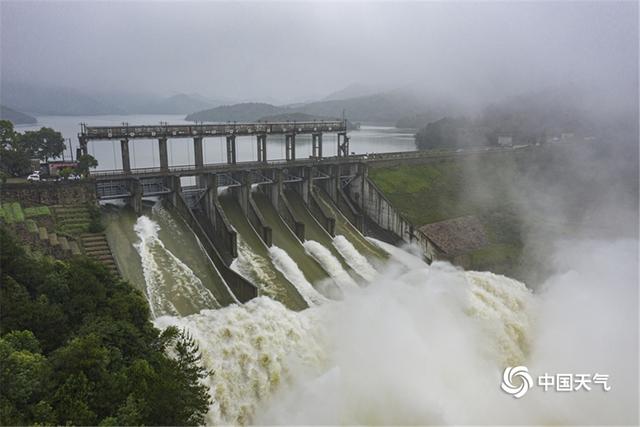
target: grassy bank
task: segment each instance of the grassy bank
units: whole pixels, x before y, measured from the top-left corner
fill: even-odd
[[[423,164],[373,168],[369,169],[369,176],[398,210],[417,226],[467,215],[475,215],[482,221],[491,244],[470,254],[471,268],[488,270],[523,278],[539,264],[545,263],[531,256],[532,251],[537,255],[547,253],[551,242],[559,237],[597,236],[609,238],[613,236],[632,235],[638,227],[627,220],[634,215],[623,216],[624,212],[637,213],[637,180],[633,178],[634,164],[623,160],[625,153],[621,151],[620,156],[604,155],[602,145],[577,145],[535,147],[507,152],[438,160]],[[616,167],[610,167],[615,160]]]

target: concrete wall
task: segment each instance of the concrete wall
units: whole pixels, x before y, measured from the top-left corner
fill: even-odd
[[[82,180],[80,181],[38,182],[14,184],[4,184],[0,185],[0,199],[2,202],[13,201],[19,201],[25,207],[36,205],[48,205],[94,203],[96,202],[96,195],[95,182],[91,180]]]
[[[309,194],[309,198],[308,207],[310,212],[314,217],[321,225],[330,236],[335,236],[335,223],[336,221],[332,214],[326,210],[324,206],[317,198],[314,192],[319,190],[315,188],[315,191],[312,190]]]
[[[300,241],[304,242],[305,238],[305,224],[297,218],[286,197],[284,192],[280,192],[279,197],[279,201],[277,207],[278,212],[281,217],[290,228],[293,231]]]
[[[203,213],[203,218],[197,218],[181,196],[176,198],[177,202],[174,206],[175,209],[186,222],[202,244],[205,250],[223,278],[235,298],[242,303],[258,296],[258,288],[234,271],[227,265],[214,245],[210,237],[211,231],[207,232],[203,224],[211,224]]]
[[[253,199],[250,194],[249,200],[248,213],[248,217],[249,221],[258,233],[265,245],[269,247],[272,246],[272,230],[263,217],[256,205]]]
[[[369,221],[373,222],[379,228],[396,236],[403,242],[410,244],[417,244],[422,250],[424,256],[429,262],[438,258],[438,252],[434,245],[397,210],[381,191],[368,177],[365,169],[355,177],[347,188],[347,194],[352,201],[358,206],[366,218],[365,224]]]

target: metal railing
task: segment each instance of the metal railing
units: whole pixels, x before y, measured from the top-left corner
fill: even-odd
[[[221,171],[229,171],[249,169],[261,169],[282,166],[291,166],[326,165],[352,163],[373,163],[383,161],[423,158],[437,158],[458,157],[489,152],[493,153],[523,149],[528,147],[516,148],[486,147],[482,148],[472,148],[461,150],[425,150],[379,153],[356,154],[345,157],[334,156],[319,158],[312,157],[304,159],[291,160],[281,159],[270,160],[266,162],[250,161],[238,162],[234,164],[224,163],[211,163],[198,167],[194,165],[187,165],[171,166],[166,171],[158,167],[132,169],[128,174],[122,170],[112,170],[92,171],[91,175],[96,178],[121,177],[152,175],[166,175],[186,173],[201,173]]]
[[[303,134],[329,132],[346,132],[346,121],[341,120],[297,121],[276,122],[238,122],[216,123],[195,123],[191,125],[171,125],[167,124],[153,125],[132,125],[124,124],[120,126],[93,126],[81,125],[81,130],[78,135],[79,139],[86,141],[93,140],[127,139],[176,138],[201,137],[265,134],[281,134],[296,133]]]

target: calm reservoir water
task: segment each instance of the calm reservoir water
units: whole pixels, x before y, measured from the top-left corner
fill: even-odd
[[[174,124],[191,123],[184,120],[184,115],[111,115],[107,116],[39,116],[37,125],[21,125],[16,127],[17,131],[36,130],[43,126],[50,127],[61,132],[65,138],[70,138],[75,151],[78,146],[77,134],[80,130],[80,123],[96,126],[121,125],[124,121],[131,126],[138,125],[157,124],[162,121]],[[350,151],[357,153],[405,151],[415,150],[413,131],[381,126],[363,126],[359,129],[350,132]],[[159,167],[159,154],[156,140],[136,140],[130,142],[131,168]],[[98,170],[121,169],[120,145],[117,141],[97,141],[89,144],[89,151],[99,162]],[[168,145],[169,162],[170,166],[189,165],[194,163],[193,144],[187,139],[170,139]],[[215,163],[226,162],[226,143],[223,137],[205,138],[204,145],[204,163]],[[237,161],[257,160],[256,143],[255,136],[237,138]],[[283,136],[269,136],[267,146],[267,156],[270,160],[281,159],[285,157]],[[311,153],[311,135],[299,135],[296,140],[296,154],[298,158],[307,158]],[[337,151],[336,134],[324,134],[323,139],[323,156],[335,156]],[[70,158],[70,152],[67,147],[65,158]]]

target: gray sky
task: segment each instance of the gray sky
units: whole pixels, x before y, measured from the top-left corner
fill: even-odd
[[[258,99],[282,102],[320,97],[354,82],[386,87],[417,85],[481,97],[490,94],[505,94],[569,82],[588,87],[605,87],[619,97],[637,90],[638,56],[638,7],[636,2],[439,3],[303,3],[121,2],[1,1],[1,79],[102,91],[172,94],[182,92],[237,99]]]

